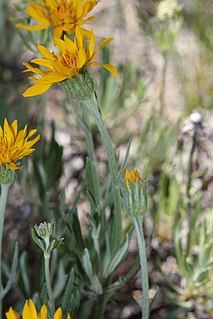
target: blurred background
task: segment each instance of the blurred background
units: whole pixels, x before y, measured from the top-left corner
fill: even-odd
[[[97,18],[84,26],[93,29],[99,38],[114,37],[113,41],[99,56],[100,61],[114,64],[118,69],[118,76],[116,80],[104,69],[93,68],[96,91],[104,120],[112,138],[114,147],[121,163],[124,159],[129,139],[133,137],[128,163],[130,167],[134,166],[149,183],[149,210],[145,223],[146,237],[151,239],[148,257],[151,294],[155,296],[150,319],[161,318],[167,319],[178,318],[198,319],[213,318],[213,268],[213,231],[213,167],[212,163],[213,151],[213,4],[212,0],[171,1],[137,0],[133,1],[121,0],[111,1],[101,0],[92,12]],[[62,191],[65,191],[65,200],[67,207],[71,206],[85,177],[86,150],[84,132],[80,129],[73,106],[68,105],[62,91],[56,85],[45,94],[34,98],[25,98],[21,96],[29,84],[22,62],[36,58],[36,44],[47,41],[47,34],[43,31],[37,34],[14,28],[17,21],[27,17],[23,10],[27,1],[0,0],[0,125],[6,116],[10,122],[17,118],[21,129],[27,123],[30,128],[38,128],[42,138],[36,147],[36,152],[24,164],[24,169],[17,174],[17,180],[11,188],[6,217],[4,242],[5,278],[10,264],[14,241],[18,239],[20,246],[20,269],[15,290],[7,296],[4,306],[6,310],[11,304],[22,305],[24,300],[40,289],[34,275],[41,263],[41,258],[30,237],[30,228],[35,224],[51,217],[60,223],[59,216],[59,205]],[[140,275],[138,271],[132,278],[114,297],[107,310],[106,318],[140,318],[140,310],[135,300],[140,289]],[[98,164],[98,170],[103,182],[107,173],[106,158],[96,126],[91,120],[91,126]],[[88,205],[83,200],[79,205],[78,213],[82,221],[82,231],[86,232],[86,221],[84,215]],[[129,262],[134,258],[136,247],[133,239]],[[61,287],[56,284],[59,296]]]

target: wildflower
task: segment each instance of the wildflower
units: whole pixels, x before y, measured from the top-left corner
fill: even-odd
[[[126,188],[124,192],[124,201],[126,206],[126,210],[128,214],[130,217],[139,216],[143,216],[146,210],[147,206],[147,198],[146,187],[145,183],[143,183],[141,178],[140,175],[137,170],[133,169],[132,169],[131,173],[127,167],[125,174],[125,184]]]
[[[26,11],[29,15],[32,18],[39,22],[40,24],[32,26],[21,23],[17,24],[16,26],[23,29],[35,31],[42,30],[49,28],[49,26],[53,26],[53,33],[54,37],[60,38],[63,32],[66,32],[70,34],[74,33],[76,26],[81,25],[94,18],[93,16],[86,18],[85,17],[94,7],[97,3],[97,0],[87,0],[83,2],[82,0],[40,0],[40,5],[36,4],[34,0],[27,0],[32,5],[26,7]]]
[[[23,168],[17,165],[15,161],[19,160],[35,151],[35,149],[31,147],[40,139],[40,134],[33,138],[37,131],[36,129],[31,130],[27,135],[27,126],[26,124],[23,130],[18,131],[18,121],[16,120],[9,126],[7,119],[5,119],[3,129],[0,125],[0,169],[2,170],[3,167],[9,168],[11,170],[17,170]]]
[[[46,305],[43,305],[40,311],[40,315],[38,315],[36,308],[32,300],[31,299],[27,302],[26,302],[23,308],[22,313],[22,319],[47,319],[48,317],[48,313]],[[14,311],[12,307],[10,307],[8,312],[6,312],[6,318],[9,319],[18,319],[20,318],[19,314],[15,311]],[[59,307],[56,311],[54,315],[54,319],[63,319],[62,313],[62,309]],[[69,313],[67,316],[67,319],[71,319]]]
[[[28,63],[23,63],[27,69],[23,72],[33,72],[39,77],[28,77],[37,84],[27,89],[23,95],[26,97],[39,95],[46,91],[54,84],[64,81],[65,79],[77,77],[84,73],[86,67],[101,65],[109,71],[115,76],[117,75],[117,70],[112,64],[100,64],[102,63],[92,61],[101,49],[111,42],[112,38],[108,38],[102,41],[97,50],[95,50],[95,36],[91,30],[89,33],[89,45],[86,47],[86,39],[87,37],[83,31],[77,26],[74,41],[65,36],[64,40],[55,38],[55,42],[60,52],[60,54],[53,53],[43,46],[39,45],[38,49],[43,58],[33,59],[31,62],[46,68],[44,71],[35,67]]]

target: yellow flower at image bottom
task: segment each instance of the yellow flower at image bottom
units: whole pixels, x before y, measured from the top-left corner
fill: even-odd
[[[54,39],[57,46],[61,54],[57,54],[49,51],[46,47],[39,45],[38,49],[43,58],[37,58],[32,60],[31,63],[36,64],[42,67],[42,69],[35,67],[30,64],[25,62],[23,63],[27,69],[23,72],[33,72],[36,76],[29,77],[29,79],[36,83],[36,84],[26,90],[23,95],[26,97],[35,96],[46,92],[53,84],[61,82],[66,79],[75,77],[80,75],[86,67],[90,67],[99,65],[102,66],[109,71],[116,77],[117,73],[115,66],[108,64],[103,64],[93,61],[99,51],[112,41],[112,38],[107,38],[100,43],[99,48],[95,51],[95,36],[92,30],[86,33],[77,26],[75,33],[75,37],[73,41],[66,36],[64,36],[64,40],[57,38]],[[88,39],[89,37],[89,44],[87,45]]]
[[[35,306],[32,300],[31,299],[27,302],[26,302],[23,308],[22,313],[22,319],[47,319],[48,315],[48,313],[46,305],[43,305],[40,311],[40,314],[38,314]],[[19,314],[15,311],[14,311],[12,307],[10,307],[8,312],[6,312],[6,318],[9,319],[18,319],[20,318]],[[54,315],[53,319],[63,319],[62,310],[59,306]],[[67,319],[71,319],[69,313],[67,316]]]
[[[0,165],[6,165],[11,170],[17,170],[23,168],[17,165],[16,162],[26,156],[30,155],[35,149],[31,147],[40,139],[39,133],[36,137],[32,137],[37,133],[37,129],[34,129],[28,132],[27,131],[27,126],[26,124],[23,130],[18,131],[18,121],[16,120],[9,126],[7,119],[5,119],[3,129],[0,125]]]
[[[81,25],[94,18],[94,15],[87,18],[85,17],[94,7],[97,3],[97,0],[88,0],[84,1],[80,0],[40,0],[40,6],[35,1],[29,0],[28,1],[32,6],[26,6],[26,11],[30,17],[40,23],[36,25],[27,25],[19,22],[16,26],[23,29],[35,31],[43,30],[52,27],[54,36],[60,38],[63,32],[66,32],[70,34],[74,33],[76,26]]]

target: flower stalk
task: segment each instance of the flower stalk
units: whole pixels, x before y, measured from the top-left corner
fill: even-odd
[[[125,181],[124,198],[124,202],[128,216],[132,219],[135,228],[138,244],[139,253],[141,270],[141,279],[143,295],[142,306],[141,304],[142,314],[142,319],[149,319],[149,286],[147,264],[146,247],[143,230],[143,217],[146,211],[147,207],[147,199],[146,184],[142,180],[137,170],[133,169],[130,171],[126,168]]]
[[[141,269],[141,278],[143,295],[142,308],[142,319],[148,319],[149,317],[149,291],[148,272],[147,265],[146,248],[144,236],[143,231],[142,221],[142,217],[136,217],[136,215],[133,219],[134,224],[136,232],[138,244],[140,261]]]
[[[50,267],[49,263],[52,251],[61,244],[63,238],[59,239],[61,240],[56,240],[54,237],[51,241],[51,237],[53,236],[54,230],[54,224],[52,223],[48,223],[44,222],[39,225],[39,226],[35,225],[33,229],[31,231],[32,238],[36,244],[43,252],[44,259],[45,263],[45,278],[47,290],[50,306],[51,318],[55,312],[55,306],[53,293],[51,285],[50,274]]]
[[[76,116],[79,124],[83,131],[84,131],[86,142],[86,147],[91,166],[92,174],[92,179],[94,191],[96,205],[99,205],[100,201],[100,184],[98,175],[97,170],[97,161],[94,149],[93,137],[90,129],[90,125],[88,117],[88,114],[83,107],[82,103],[81,105],[83,114],[82,117],[81,117],[74,106],[72,110]]]
[[[47,290],[48,295],[50,303],[50,307],[51,315],[55,313],[55,305],[54,300],[53,293],[51,285],[50,276],[50,267],[49,263],[50,259],[50,254],[45,254],[44,252],[45,269],[45,278]]]
[[[3,291],[2,276],[2,250],[3,232],[4,220],[5,214],[5,210],[7,201],[9,186],[11,185],[7,184],[1,183],[1,188],[0,207],[0,292]],[[0,298],[0,319],[2,319],[2,298]]]
[[[104,146],[108,159],[110,171],[112,179],[112,193],[114,201],[114,210],[115,218],[113,235],[112,242],[114,245],[114,251],[118,247],[121,240],[121,235],[122,231],[121,224],[121,204],[119,187],[118,178],[118,174],[117,165],[110,137],[107,129],[104,123],[101,115],[96,105],[92,100],[93,99],[89,99],[82,102],[87,110],[92,116],[95,121],[100,133]]]

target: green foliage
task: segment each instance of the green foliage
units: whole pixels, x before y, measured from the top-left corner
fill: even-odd
[[[179,296],[180,300],[185,301],[190,299],[203,298],[203,304],[211,297],[213,292],[212,289],[213,250],[212,233],[213,221],[212,216],[212,212],[210,211],[203,216],[198,216],[200,212],[200,208],[198,204],[197,207],[194,207],[193,213],[195,217],[194,222],[190,224],[190,233],[193,238],[191,244],[192,248],[189,253],[186,250],[182,241],[182,233],[181,229],[183,225],[183,221],[181,218],[175,227],[174,240],[174,245],[177,263],[181,275],[185,280],[181,282],[184,283],[179,292]]]
[[[159,185],[159,189],[157,197],[153,197],[151,212],[155,228],[156,228],[156,235],[160,241],[164,242],[169,242],[172,240],[175,223],[178,217],[176,214],[178,210],[180,202],[181,195],[180,190],[180,186],[177,181],[176,177],[169,178],[169,176],[164,172],[162,172],[160,178]]]
[[[42,140],[40,145],[40,149],[38,149],[38,154],[35,158],[33,163],[34,167],[34,177],[37,184],[38,182],[38,189],[41,200],[45,199],[47,192],[52,192],[56,191],[59,180],[62,173],[62,165],[63,148],[59,145],[55,139],[55,128],[54,123],[52,123],[51,130],[51,138],[49,142]]]
[[[167,162],[171,153],[172,146],[177,139],[179,128],[179,121],[172,126],[165,122],[161,120],[157,122],[156,114],[154,113],[143,120],[140,131],[140,150],[139,148],[140,156],[143,161],[143,166],[144,176],[148,176],[151,173],[156,173],[161,171],[163,164]]]
[[[41,139],[31,160],[23,161],[24,170],[17,172],[17,184],[12,188],[8,204],[8,214],[5,223],[3,262],[2,266],[4,290],[0,292],[0,298],[4,300],[5,312],[11,305],[19,311],[27,298],[32,298],[38,309],[44,304],[49,304],[48,287],[45,281],[45,267],[40,251],[31,244],[29,229],[44,219],[56,225],[56,238],[65,238],[51,255],[49,277],[56,307],[61,306],[65,319],[69,311],[71,318],[88,319],[92,316],[101,319],[106,309],[105,318],[120,316],[122,309],[133,305],[132,292],[138,285],[139,256],[133,235],[134,225],[124,217],[125,205],[119,205],[124,196],[124,172],[127,165],[137,164],[144,182],[149,181],[149,194],[148,213],[143,220],[147,250],[150,287],[158,286],[159,295],[163,291],[165,304],[158,300],[158,293],[153,301],[153,315],[160,316],[164,313],[164,319],[210,317],[213,310],[212,300],[213,290],[213,249],[212,234],[213,224],[210,193],[212,180],[210,165],[212,147],[210,142],[211,128],[208,122],[202,130],[203,134],[191,159],[191,173],[187,172],[190,151],[191,137],[181,130],[183,117],[199,107],[205,119],[211,119],[212,97],[211,83],[212,63],[212,30],[211,1],[205,0],[201,3],[195,0],[191,6],[185,2],[165,1],[169,3],[176,3],[176,10],[162,19],[156,1],[119,2],[116,6],[119,10],[119,29],[115,32],[121,36],[125,34],[126,48],[115,42],[115,49],[103,48],[101,63],[117,62],[119,74],[116,80],[102,67],[98,79],[94,75],[96,104],[80,105],[70,102],[65,117],[60,106],[66,103],[58,88],[42,99],[22,99],[23,83],[21,62],[23,53],[29,60],[37,55],[37,44],[51,45],[52,30],[37,32],[15,30],[12,23],[31,23],[23,9],[28,2],[23,0],[19,4],[15,4],[16,18],[7,17],[12,11],[8,0],[0,3],[0,35],[2,40],[0,48],[0,122],[1,126],[5,117],[18,118],[20,126],[29,123],[40,129]],[[61,128],[69,132],[71,139],[68,151],[57,142],[56,134]],[[134,61],[127,60],[132,47],[142,51]],[[17,246],[14,253],[10,242],[12,237],[19,238],[19,260]],[[136,10],[136,14],[140,21],[132,21],[128,24],[128,18],[132,19],[130,7]],[[75,170],[75,156],[83,160],[83,168]],[[170,271],[167,262],[171,257],[175,270]],[[99,136],[95,121],[103,129]],[[97,115],[94,122],[89,118],[89,110],[92,115]],[[142,29],[130,29],[133,22]],[[102,120],[107,119],[108,133]],[[174,101],[175,95],[173,91],[178,92],[179,99]],[[188,192],[185,181],[190,180]],[[111,147],[110,136],[116,146]],[[130,138],[130,132],[134,131],[136,135]],[[119,233],[116,223],[120,220]],[[185,139],[189,141],[183,150]],[[106,8],[98,14],[104,15]],[[106,19],[110,21],[108,9]],[[159,66],[162,56],[163,66]]]

